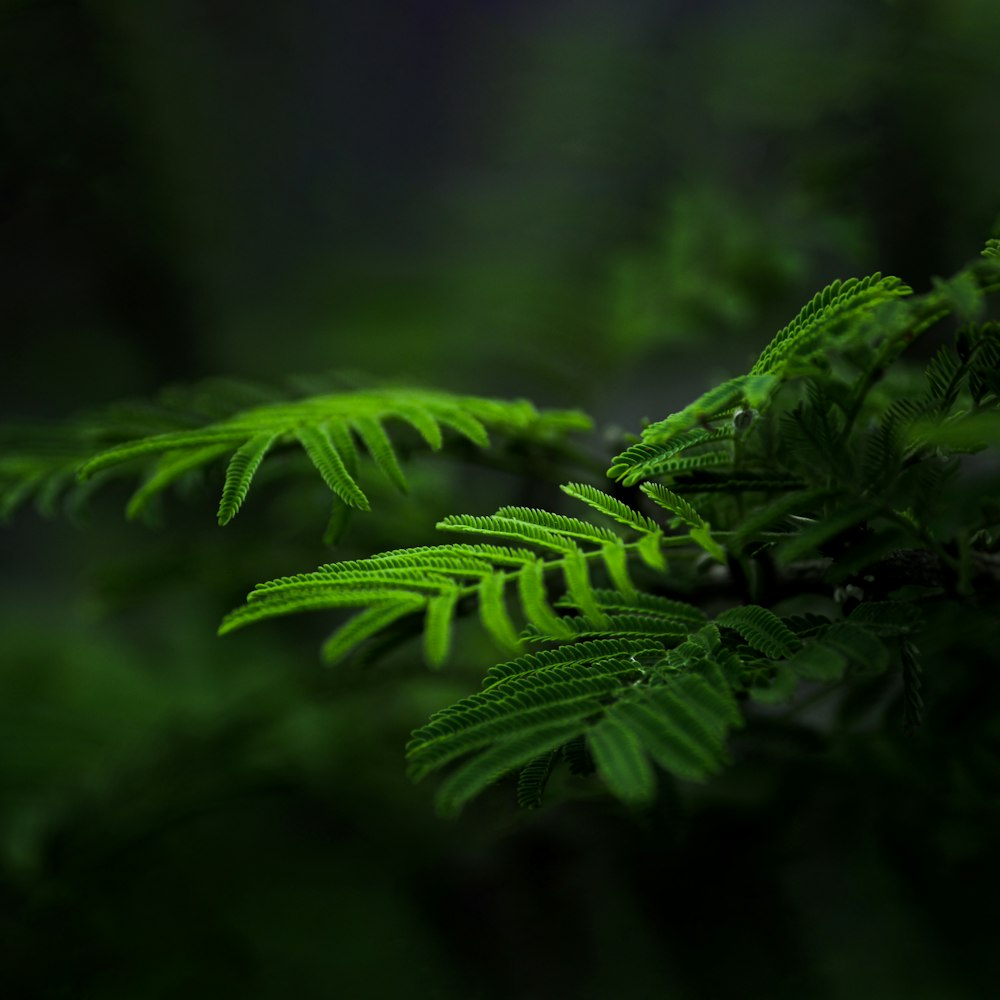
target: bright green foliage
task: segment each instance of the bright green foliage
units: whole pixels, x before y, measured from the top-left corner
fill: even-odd
[[[578,508],[567,511],[508,504],[492,514],[453,514],[436,525],[462,541],[389,551],[262,583],[221,623],[221,634],[276,616],[318,610],[351,613],[324,645],[324,658],[337,661],[383,633],[406,639],[422,627],[424,658],[435,669],[448,661],[455,617],[477,613],[484,630],[510,658],[486,669],[482,689],[437,712],[414,733],[406,752],[415,779],[447,768],[437,796],[441,812],[451,816],[496,781],[518,772],[517,801],[538,808],[550,778],[565,766],[574,778],[594,773],[612,794],[634,808],[649,804],[662,780],[704,781],[728,763],[731,733],[762,712],[795,711],[800,692],[819,697],[891,673],[897,680],[901,724],[911,731],[923,720],[922,624],[945,601],[994,601],[1000,576],[1000,324],[985,317],[988,295],[1000,288],[1000,260],[992,240],[981,259],[919,297],[894,277],[835,282],[814,297],[769,344],[749,373],[726,381],[674,415],[651,425],[611,463],[612,493],[582,481],[561,486]],[[360,480],[359,444],[396,488],[406,489],[401,462],[386,426],[406,424],[433,448],[441,446],[444,426],[484,448],[487,428],[540,441],[581,424],[578,415],[540,414],[526,403],[503,403],[427,392],[348,393],[249,407],[218,419],[131,436],[89,459],[82,471],[99,475],[134,458],[155,460],[129,507],[136,514],[172,481],[229,454],[219,518],[224,524],[240,510],[255,472],[270,451],[297,440],[339,501],[330,532],[346,510],[369,505]],[[48,494],[63,488],[68,453],[52,450],[47,473],[13,455],[3,467],[11,507],[49,477]],[[900,357],[914,338],[950,316],[960,321],[920,373]],[[816,599],[789,615],[787,596]]]
[[[232,457],[228,465],[218,516],[220,525],[226,524],[235,516],[246,497],[251,481],[266,453],[275,440],[275,436],[266,432],[255,436],[240,447]]]
[[[475,597],[484,627],[504,649],[518,650],[522,643],[507,606],[507,589],[517,594],[523,619],[532,635],[576,636],[581,628],[609,629],[611,622],[599,591],[591,582],[590,563],[596,563],[614,586],[615,610],[626,610],[642,599],[628,576],[627,562],[640,543],[623,540],[613,530],[570,517],[528,508],[504,507],[491,516],[454,515],[446,518],[437,526],[446,531],[501,539],[511,545],[456,544],[390,551],[366,559],[326,564],[313,572],[274,580],[257,586],[244,605],[227,616],[220,629],[221,634],[263,619],[305,610],[399,606],[403,613],[426,612],[425,652],[431,665],[440,665],[447,656],[452,620],[462,597]],[[546,574],[555,572],[561,578],[574,607],[584,615],[578,622],[559,616],[550,604],[546,589]],[[632,520],[657,546],[665,542],[660,528],[635,512]],[[620,623],[626,635],[634,632],[633,623]],[[339,654],[346,649],[339,641],[330,648]]]
[[[727,465],[732,461],[730,451],[715,446],[716,442],[727,441],[734,437],[731,428],[722,427],[711,431],[699,428],[680,434],[661,444],[649,427],[643,434],[643,441],[632,446],[615,458],[614,462],[607,474],[629,486],[657,476]],[[732,398],[739,398],[738,392]]]
[[[675,515],[677,520],[693,528],[702,528],[708,523],[689,502],[661,484],[644,483],[641,488],[643,493],[647,495],[653,502]]]
[[[576,483],[561,485],[562,491],[584,502],[599,512],[608,516],[619,523],[643,533],[656,533],[660,527],[651,520],[635,511],[627,505],[592,486]]]
[[[437,527],[492,542],[395,551],[260,585],[223,625],[223,631],[272,615],[323,607],[364,607],[333,639],[336,652],[374,633],[373,625],[409,614],[425,614],[425,654],[433,667],[445,660],[452,617],[472,605],[497,644],[519,655],[488,670],[483,691],[439,712],[416,733],[407,751],[414,777],[452,768],[439,793],[439,807],[450,815],[507,772],[519,770],[518,801],[536,808],[551,775],[566,761],[577,775],[594,770],[612,793],[633,806],[651,801],[659,770],[685,780],[704,780],[725,764],[727,733],[744,723],[739,698],[778,706],[793,699],[799,684],[834,685],[896,669],[903,671],[907,726],[920,717],[919,635],[923,615],[915,602],[941,585],[892,597],[896,564],[908,558],[958,593],[968,592],[975,564],[966,512],[961,523],[952,516],[958,455],[1000,445],[1000,327],[994,322],[966,325],[928,363],[922,388],[880,377],[906,344],[948,311],[963,312],[956,288],[990,291],[995,273],[971,269],[904,305],[910,290],[895,278],[837,282],[820,293],[774,339],[749,374],[728,381],[672,417],[646,428],[642,439],[617,457],[608,475],[639,490],[660,518],[586,482],[564,484],[561,490],[609,523],[593,523],[570,514],[522,506],[505,506],[492,515],[452,515]],[[767,594],[768,576],[812,566],[831,596],[856,602],[849,614],[785,616],[753,597]],[[727,577],[740,568],[748,593],[709,622],[694,597],[705,584],[705,554]],[[988,547],[1000,544],[999,470],[979,486],[978,501],[962,493],[965,511],[973,504],[975,537]],[[945,546],[961,525],[958,557]],[[849,367],[844,374],[830,363],[835,356]]]

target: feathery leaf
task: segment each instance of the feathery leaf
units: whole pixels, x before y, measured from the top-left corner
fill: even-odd
[[[327,432],[323,427],[302,426],[296,429],[295,434],[315,467],[331,490],[347,505],[365,511],[370,510],[370,505],[366,496],[349,473],[340,454],[333,445]]]
[[[266,453],[276,439],[274,434],[264,432],[251,438],[234,453],[227,468],[224,486],[218,512],[218,521],[220,525],[225,525],[236,515],[245,500],[251,481]]]
[[[592,486],[576,483],[561,485],[561,490],[621,524],[643,534],[660,533],[660,527],[651,519],[641,514],[615,498]]]
[[[453,621],[457,601],[461,594],[460,587],[451,583],[445,590],[429,599],[427,603],[427,613],[424,636],[424,645],[426,660],[431,667],[439,667],[446,661],[450,647]]]
[[[424,607],[425,603],[422,599],[409,594],[391,602],[387,601],[372,606],[354,616],[325,641],[322,651],[323,659],[329,663],[335,663],[362,642],[380,632],[399,619]]]
[[[588,732],[588,747],[596,765],[599,776],[613,794],[627,804],[644,805],[652,801],[656,788],[656,777],[639,738],[633,730],[616,717],[610,714]]]
[[[734,629],[754,648],[775,659],[791,656],[800,646],[801,642],[776,615],[764,608],[754,605],[746,605],[727,610],[715,618],[715,624]]]

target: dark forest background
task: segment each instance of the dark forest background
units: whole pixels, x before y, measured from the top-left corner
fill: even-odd
[[[245,3],[228,0],[1,0],[0,5],[0,297],[2,419],[47,419],[217,374],[267,380],[337,371],[586,409],[613,435],[662,416],[717,379],[738,372],[814,292],[833,279],[883,270],[922,290],[972,257],[1000,225],[1000,5],[993,0],[705,0],[701,2],[473,0]],[[931,682],[928,734],[906,744],[890,714],[861,703],[849,735],[834,745],[809,726],[741,745],[731,774],[699,790],[667,785],[657,808],[637,817],[585,786],[533,814],[517,813],[510,787],[502,784],[453,824],[434,817],[430,787],[408,785],[401,755],[407,734],[433,709],[474,688],[492,651],[469,630],[467,658],[435,676],[405,654],[378,666],[322,669],[315,649],[330,622],[290,620],[216,641],[217,620],[257,581],[324,563],[321,486],[265,493],[224,531],[213,524],[213,490],[169,506],[159,531],[124,522],[117,493],[96,496],[84,526],[21,511],[0,535],[0,982],[10,998],[336,997],[520,998],[717,997],[946,1000],[992,996],[998,815],[968,785],[1000,779],[989,756],[973,778],[946,764],[962,726],[934,728]],[[442,513],[486,511],[524,495],[524,482],[435,460],[416,463],[411,498],[384,497],[353,529],[344,556],[424,541]]]

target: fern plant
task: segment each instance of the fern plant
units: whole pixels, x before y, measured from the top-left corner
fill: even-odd
[[[304,610],[347,614],[323,645],[323,657],[335,663],[372,640],[383,650],[422,632],[423,658],[435,670],[452,658],[454,620],[474,613],[504,657],[487,670],[481,690],[444,707],[414,731],[406,753],[414,779],[445,771],[437,803],[450,816],[496,781],[517,775],[512,792],[523,807],[538,807],[553,773],[593,774],[611,794],[632,807],[651,803],[661,780],[704,782],[730,762],[733,734],[765,712],[797,712],[803,697],[836,697],[877,675],[893,675],[899,725],[916,731],[923,711],[922,623],[952,601],[996,615],[1000,562],[1000,323],[989,318],[989,296],[1000,288],[1000,255],[992,239],[979,259],[919,296],[897,278],[876,275],[831,283],[770,341],[747,372],[709,390],[683,409],[648,425],[611,460],[606,481],[563,483],[564,509],[504,505],[492,513],[453,513],[436,526],[458,540],[325,563],[315,570],[261,582],[221,624],[220,634]],[[369,507],[358,478],[359,448],[401,490],[407,485],[387,427],[409,427],[433,450],[442,446],[444,426],[482,449],[489,430],[547,444],[587,425],[582,414],[540,412],[530,405],[412,390],[386,390],[322,395],[239,407],[210,419],[183,403],[156,425],[76,424],[76,437],[62,450],[9,453],[2,464],[8,509],[37,491],[45,504],[64,487],[71,465],[82,481],[142,462],[146,476],[127,507],[131,515],[189,471],[228,457],[218,514],[223,525],[239,511],[258,466],[273,449],[298,444],[344,510]],[[932,328],[946,339],[920,373],[907,359],[906,350]]]

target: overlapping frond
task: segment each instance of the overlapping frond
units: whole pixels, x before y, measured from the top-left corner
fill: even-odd
[[[415,731],[407,750],[412,775],[418,778],[465,757],[439,789],[438,804],[445,813],[455,813],[470,798],[507,773],[523,766],[517,792],[523,805],[538,806],[544,785],[560,756],[576,765],[576,772],[588,770],[591,759],[612,793],[633,804],[647,803],[655,790],[654,764],[677,776],[699,780],[718,769],[726,761],[724,746],[728,731],[742,722],[732,691],[721,671],[695,657],[683,672],[670,665],[666,674],[657,667],[664,663],[662,642],[629,643],[606,641],[573,643],[520,658],[493,670],[486,689],[434,714],[426,725]],[[693,642],[692,647],[703,654],[704,648]]]
[[[523,767],[518,782],[518,800],[528,808],[539,805],[546,781],[561,757],[570,764],[572,773],[586,773],[594,766],[611,792],[629,804],[642,805],[655,793],[655,767],[681,778],[701,781],[727,761],[724,746],[729,731],[743,722],[731,688],[721,669],[704,659],[704,646],[689,644],[696,653],[681,671],[664,660],[662,644],[629,645],[606,641],[570,644],[531,658],[522,657],[498,671],[486,689],[434,714],[426,725],[415,731],[407,750],[412,776],[420,778],[463,757],[439,789],[438,804],[443,813],[454,814],[472,797],[505,774]]]

